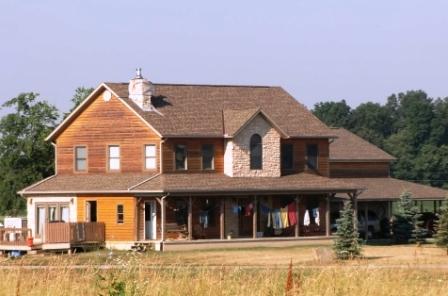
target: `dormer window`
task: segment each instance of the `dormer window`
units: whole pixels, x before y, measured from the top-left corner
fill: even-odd
[[[250,168],[251,170],[262,169],[262,139],[260,135],[256,134],[254,134],[250,139]]]
[[[175,166],[176,170],[186,170],[187,168],[187,149],[186,145],[176,145],[175,148]]]
[[[307,165],[307,168],[310,169],[314,170],[318,168],[318,145],[316,144],[308,144],[307,147],[307,157],[306,161]]]

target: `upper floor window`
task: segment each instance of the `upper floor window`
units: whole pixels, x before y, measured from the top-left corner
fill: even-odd
[[[120,170],[120,146],[116,145],[110,145],[109,148],[109,170]]]
[[[87,148],[84,146],[78,146],[76,147],[75,148],[75,171],[80,171],[78,172],[87,171]]]
[[[250,140],[250,169],[262,169],[262,139],[260,135],[256,134],[253,134]]]
[[[176,145],[175,148],[175,166],[176,170],[186,170],[187,168],[187,147],[184,145]]]
[[[156,145],[152,144],[148,145],[145,145],[145,169],[149,170],[151,169],[155,169],[156,167]]]
[[[307,167],[310,169],[317,169],[318,167],[318,145],[316,144],[308,144],[307,147],[307,160],[306,158]]]
[[[202,169],[205,170],[213,170],[214,168],[214,145],[212,144],[206,144],[202,145]]]
[[[281,148],[281,154],[282,164],[282,168],[288,170],[293,169],[293,144],[283,144]]]
[[[120,205],[117,205],[117,224],[123,224],[124,222],[124,206],[122,204],[118,204]]]

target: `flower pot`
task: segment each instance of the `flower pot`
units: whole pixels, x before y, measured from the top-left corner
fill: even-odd
[[[28,237],[26,241],[28,247],[32,247],[33,245],[33,237]]]

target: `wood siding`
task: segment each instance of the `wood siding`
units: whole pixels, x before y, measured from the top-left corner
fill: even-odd
[[[77,217],[79,222],[82,222],[86,220],[86,201],[97,201],[97,222],[103,222],[105,225],[105,236],[107,241],[134,241],[137,237],[137,231],[136,198],[131,196],[78,196],[77,201]],[[117,223],[117,205],[124,205],[124,220],[122,224]]]
[[[328,139],[288,139],[280,141],[283,144],[293,144],[293,169],[287,170],[282,168],[282,175],[295,173],[306,172],[315,172],[307,168],[306,163],[306,148],[308,144],[314,144],[318,145],[318,167],[316,171],[319,175],[325,176],[329,176],[329,144]]]
[[[224,169],[224,139],[190,139],[186,138],[184,139],[168,139],[162,146],[163,155],[162,156],[163,166],[162,164],[163,173],[182,172],[192,173],[207,172],[223,173]],[[187,145],[187,171],[176,171],[175,168],[174,151],[177,144]],[[202,155],[201,150],[203,144],[214,144],[214,170],[202,170]]]
[[[99,95],[59,136],[56,140],[57,148],[57,159],[56,161],[58,174],[67,174],[74,173],[74,146],[87,146],[87,165],[88,169],[87,173],[103,173],[108,171],[108,145],[120,145],[121,172],[140,172],[144,171],[144,144],[156,144],[157,150],[157,169],[158,171],[160,139],[157,134],[153,131],[137,116],[117,98],[113,97],[107,102],[104,101],[102,95]]]
[[[390,170],[390,166],[389,162],[330,162],[330,176],[335,178],[346,177],[356,178],[357,177],[388,177]]]

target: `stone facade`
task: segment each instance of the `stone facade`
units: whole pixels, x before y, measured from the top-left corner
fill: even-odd
[[[237,177],[281,177],[280,146],[280,135],[274,127],[265,119],[263,115],[259,114],[240,131],[232,140],[228,140],[226,144],[224,171],[226,175]],[[250,137],[255,134],[259,134],[262,139],[262,169],[256,170],[250,170]]]

